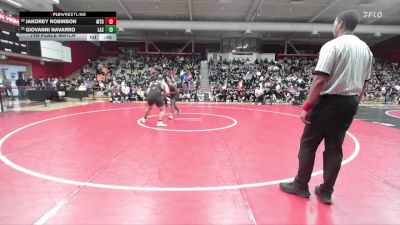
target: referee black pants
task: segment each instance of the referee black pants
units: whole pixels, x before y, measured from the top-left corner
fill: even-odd
[[[322,140],[324,140],[325,148],[323,155],[323,178],[324,182],[321,186],[322,190],[332,193],[340,168],[343,156],[342,147],[345,135],[353,120],[358,108],[358,96],[323,95],[318,98],[310,112],[310,121],[311,123],[305,126],[301,139],[300,148],[298,156],[299,162],[298,174],[295,178],[295,183],[300,187],[307,188],[310,180],[313,169],[315,158],[315,154],[318,147]]]

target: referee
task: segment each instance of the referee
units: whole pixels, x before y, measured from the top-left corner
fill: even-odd
[[[308,186],[313,169],[316,150],[323,139],[325,147],[323,154],[323,183],[315,188],[315,193],[321,202],[328,205],[332,204],[331,196],[334,190],[334,186],[340,169],[343,156],[342,147],[345,135],[352,122],[353,118],[357,111],[359,103],[365,90],[367,80],[370,79],[373,56],[367,44],[362,41],[352,33],[360,21],[360,15],[355,11],[344,11],[338,15],[333,24],[333,34],[335,38],[323,45],[320,51],[319,59],[315,71],[315,76],[309,91],[307,100],[304,104],[300,117],[305,126],[300,143],[300,148],[298,156],[299,162],[298,173],[293,182],[289,183],[280,183],[280,188],[285,192],[302,197],[309,198],[310,194]]]

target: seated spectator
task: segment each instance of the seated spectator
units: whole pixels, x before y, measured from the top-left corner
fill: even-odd
[[[56,84],[56,89],[58,93],[59,99],[59,101],[65,101],[65,93],[66,89],[65,82],[64,80],[58,80]]]
[[[120,103],[121,98],[120,87],[119,89],[118,85],[114,85],[112,88],[111,93],[111,98],[113,103]]]
[[[81,82],[78,88],[78,91],[86,91],[87,89],[84,83],[82,82]]]
[[[129,86],[124,82],[122,82],[121,87],[121,97],[124,102],[126,102],[130,101],[132,97],[131,96],[131,91]]]
[[[260,86],[262,85],[258,86],[255,90],[255,94],[256,100],[255,104],[264,104],[264,91],[262,87]]]

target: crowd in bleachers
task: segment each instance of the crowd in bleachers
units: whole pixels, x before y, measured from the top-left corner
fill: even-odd
[[[393,102],[397,101],[400,105],[400,69],[398,63],[375,63],[372,70],[372,75],[370,80],[368,83],[367,91],[364,96],[364,101],[372,101],[374,102],[379,101],[380,98],[384,98],[383,102]]]
[[[290,103],[297,102],[301,104],[305,99],[307,91],[312,81],[313,73],[317,60],[298,59],[284,59],[276,61],[261,60],[257,60],[254,64],[244,60],[226,60],[220,59],[215,62],[210,60],[209,67],[210,83],[214,100],[218,102],[249,102],[262,103],[283,102]],[[400,80],[400,71],[397,63],[382,63],[376,62],[373,67],[371,79],[368,84],[367,90],[364,95],[364,101],[371,101],[378,102],[382,97],[384,102],[399,102]]]
[[[305,98],[307,89],[311,83],[310,74],[315,64],[315,60],[293,59],[281,60],[277,61],[257,60],[254,64],[243,60],[234,60],[230,61],[221,59],[216,62],[211,61],[209,70],[210,76],[210,83],[215,101],[244,102],[256,102],[265,101],[265,96],[269,101],[280,102],[287,102],[300,101]]]
[[[50,78],[46,79],[40,78],[35,80],[28,78],[25,85],[32,87],[37,90],[50,90],[65,91],[70,90],[93,91],[99,94],[109,96],[111,101],[116,102],[140,101],[144,100],[146,91],[148,87],[149,82],[152,77],[161,75],[170,77],[179,88],[181,99],[190,99],[194,100],[196,91],[199,87],[200,81],[200,60],[198,56],[194,55],[188,56],[145,56],[125,57],[101,58],[95,61],[88,60],[88,64],[81,69],[79,78],[65,79]]]
[[[56,90],[60,91],[73,90],[87,90],[108,96],[112,102],[140,101],[144,100],[146,91],[151,77],[160,75],[172,77],[180,91],[180,100],[191,101],[199,101],[200,88],[200,58],[196,56],[146,56],[142,55],[133,57],[103,58],[93,61],[89,60],[87,65],[81,69],[80,77],[71,79],[59,79],[55,78],[47,79],[26,79],[19,78],[16,83],[20,93],[23,93],[27,86],[39,90]],[[222,102],[243,102],[266,103],[279,102],[292,103],[296,102],[300,104],[305,100],[308,89],[312,81],[312,73],[317,63],[317,59],[293,58],[288,58],[275,61],[258,60],[254,63],[244,60],[225,60],[209,61],[209,76],[211,91],[209,96],[211,101]],[[376,62],[373,67],[371,79],[368,84],[367,91],[364,95],[364,101],[375,102],[399,102],[400,80],[400,71],[398,63]]]
[[[199,68],[200,59],[194,55],[189,56],[140,56],[121,58],[117,58],[113,60],[106,60],[93,62],[89,62],[88,66],[83,68],[81,72],[82,81],[91,83],[90,88],[101,91],[105,91],[110,94],[113,102],[137,100],[143,100],[150,80],[152,77],[161,75],[171,77],[181,91],[180,94],[182,98],[195,91],[199,88],[200,81],[200,66]]]

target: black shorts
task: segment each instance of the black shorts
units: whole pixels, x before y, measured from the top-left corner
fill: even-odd
[[[160,96],[148,96],[147,101],[147,103],[149,106],[153,106],[154,104],[158,107],[160,107],[165,106],[165,102],[163,98]]]
[[[172,96],[170,98],[174,100],[178,100],[179,96],[178,94],[174,95],[170,95]]]

